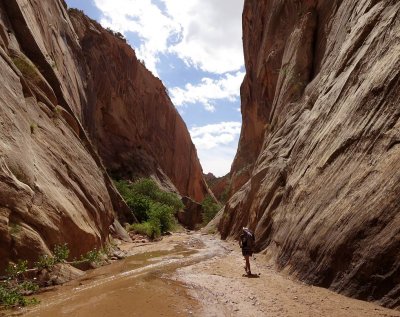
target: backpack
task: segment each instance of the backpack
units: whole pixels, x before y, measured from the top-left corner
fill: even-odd
[[[255,236],[253,232],[247,228],[244,228],[243,231],[242,245],[245,246],[246,249],[253,250],[255,246]]]

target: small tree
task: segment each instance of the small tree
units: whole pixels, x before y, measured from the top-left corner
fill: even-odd
[[[218,212],[222,206],[215,201],[210,195],[207,195],[204,199],[201,204],[203,209],[203,224],[205,225],[209,223],[215,216]]]
[[[173,193],[166,192],[160,189],[155,181],[149,178],[143,178],[132,183],[123,180],[115,182],[117,188],[123,197],[133,213],[140,223],[131,225],[129,229],[148,236],[152,239],[159,237],[163,233],[174,229],[176,222],[174,216],[184,205],[178,196]]]

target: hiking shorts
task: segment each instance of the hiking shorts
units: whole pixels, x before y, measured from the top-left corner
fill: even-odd
[[[253,254],[252,250],[244,248],[242,248],[242,255],[245,256],[252,256],[252,252]]]

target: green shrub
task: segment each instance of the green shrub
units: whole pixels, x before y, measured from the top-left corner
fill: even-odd
[[[149,208],[149,202],[147,197],[143,195],[137,193],[134,189],[134,184],[123,180],[119,181],[115,181],[115,185],[117,189],[126,202],[131,211],[139,222],[146,221],[148,217],[147,216],[147,212]]]
[[[218,212],[222,206],[215,202],[215,200],[209,195],[207,195],[202,202],[203,216],[203,224],[205,225],[209,223],[215,216]]]
[[[128,182],[123,180],[118,180],[120,181],[114,181],[114,183],[118,191],[125,200],[130,197],[132,193],[131,193],[133,189],[132,188],[132,184]]]
[[[24,260],[20,260],[15,264],[10,262],[6,270],[7,278],[5,281],[0,282],[0,305],[7,307],[24,306],[30,304],[37,303],[37,299],[26,299],[24,295],[33,293],[38,290],[38,285],[30,281],[24,281],[24,273],[26,273],[28,269],[28,261]]]
[[[53,251],[53,256],[50,256],[46,254],[45,255],[41,255],[38,259],[34,264],[35,267],[39,270],[47,269],[52,268],[55,264],[63,262],[65,262],[68,258],[70,251],[66,243],[61,245],[55,245]]]
[[[14,263],[9,263],[6,269],[6,273],[9,279],[15,279],[19,276],[27,271],[28,267],[28,261],[24,260],[19,260],[16,264]]]
[[[226,203],[229,197],[229,194],[231,190],[231,183],[229,180],[229,185],[225,187],[225,188],[221,194],[221,195],[218,199],[224,204]]]
[[[23,57],[17,56],[12,58],[13,62],[18,69],[20,70],[24,77],[29,79],[33,81],[33,82],[37,84],[41,81],[40,77],[39,73],[40,74],[39,70],[35,67],[35,65],[28,60]]]
[[[18,288],[22,291],[20,292],[29,293],[33,293],[37,291],[38,291],[39,287],[36,283],[29,281],[25,281],[20,284],[19,284]]]
[[[143,222],[141,223],[135,223],[126,228],[128,229],[126,230],[132,231],[136,233],[149,236],[150,230],[150,224],[147,222]]]
[[[64,262],[68,259],[70,252],[66,243],[61,245],[56,245],[53,250],[53,256],[45,255],[41,255],[35,263],[34,262],[33,268],[28,270],[28,261],[24,260],[20,260],[16,263],[9,263],[6,271],[7,277],[4,281],[0,281],[0,306],[8,307],[23,306],[39,303],[35,298],[25,298],[24,296],[37,292],[39,287],[34,280],[29,280],[29,274],[23,274],[37,270],[50,269],[58,263]],[[102,252],[96,249],[94,249],[81,256],[79,261],[75,261],[78,263],[84,262],[99,263],[102,259]],[[66,262],[70,264],[77,264],[74,262]]]
[[[55,246],[53,251],[55,262],[58,263],[66,261],[68,258],[70,251],[68,248],[67,244],[66,243],[64,244]]]
[[[185,206],[176,194],[162,191],[154,180],[142,178],[133,183],[131,183],[123,180],[114,182],[118,190],[123,197],[140,224],[134,224],[129,229],[141,234],[147,235],[151,238],[155,238],[159,236],[163,233],[174,229],[176,224],[174,215]]]
[[[155,201],[156,201],[167,206],[169,206],[173,208],[174,213],[184,208],[184,204],[181,200],[176,194],[167,192],[160,191],[156,194]]]
[[[134,214],[136,218],[139,222],[147,221],[149,217],[148,212],[150,208],[151,200],[145,196],[139,194],[135,196],[127,198],[126,202],[127,204]]]
[[[159,222],[160,230],[163,233],[174,229],[175,225],[174,211],[173,207],[163,204],[159,203],[155,203],[151,204],[151,206],[149,214],[149,222],[154,224],[158,224]]]
[[[31,123],[30,126],[30,133],[33,134],[34,134],[37,128],[37,124],[35,123]]]
[[[139,234],[145,235],[152,239],[154,239],[160,236],[161,234],[160,227],[159,223],[158,223],[153,220],[152,222],[149,221],[141,223],[133,224],[130,229]]]
[[[99,251],[103,254],[108,257],[110,257],[111,256],[113,252],[113,248],[116,246],[111,244],[112,243],[108,243]]]
[[[146,196],[154,200],[157,196],[157,195],[160,190],[156,182],[153,180],[149,178],[141,178],[132,184],[132,189],[136,194],[140,194],[144,196]]]
[[[169,206],[155,202],[150,205],[149,217],[148,221],[132,225],[129,229],[134,231],[137,233],[145,235],[152,239],[159,237],[163,233],[175,229],[176,223],[174,216],[174,209]]]
[[[4,285],[0,285],[0,304],[7,307],[24,306],[28,305],[27,301],[23,295],[15,289],[10,288]]]
[[[54,257],[46,255],[41,255],[38,260],[38,261],[34,263],[35,267],[39,269],[38,270],[48,269],[52,267],[56,264],[55,259]]]
[[[144,198],[170,206],[178,210],[184,207],[184,206],[180,199],[176,194],[172,193],[166,192],[160,189],[155,181],[151,179],[147,178],[141,178],[133,183],[123,180],[115,181],[116,188],[126,201],[138,199],[138,198],[142,199]]]
[[[97,264],[101,262],[101,252],[95,248],[95,249],[92,250],[87,252],[86,254],[82,255],[80,261],[83,262],[95,263]]]

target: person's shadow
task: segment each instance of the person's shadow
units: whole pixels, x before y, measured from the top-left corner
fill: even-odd
[[[251,278],[260,278],[260,273],[258,274],[250,273],[252,274],[245,274],[241,275],[244,277]]]

